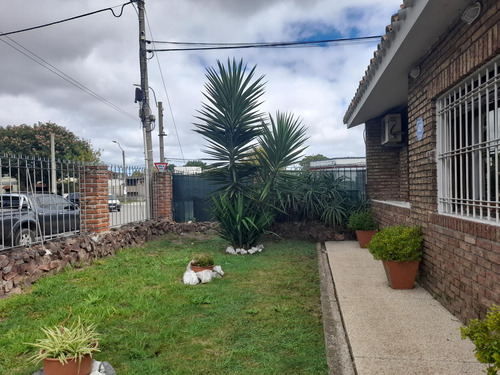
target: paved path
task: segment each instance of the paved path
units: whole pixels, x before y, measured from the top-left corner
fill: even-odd
[[[474,374],[482,375],[484,367],[477,362],[474,355],[474,345],[468,340],[461,340],[459,327],[462,323],[437,302],[430,294],[417,284],[413,290],[394,290],[389,287],[381,262],[374,260],[368,250],[359,248],[358,242],[348,241],[326,243],[326,249],[335,287],[336,294],[357,374],[362,375],[390,375],[437,374],[441,375]],[[342,373],[334,371],[330,373]]]

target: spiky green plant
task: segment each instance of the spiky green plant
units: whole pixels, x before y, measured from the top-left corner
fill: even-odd
[[[260,99],[264,92],[263,76],[254,80],[255,67],[248,72],[242,61],[228,60],[227,67],[218,61],[218,70],[209,67],[206,75],[208,82],[205,86],[207,103],[202,103],[202,109],[197,117],[201,122],[195,124],[195,131],[203,136],[208,143],[206,151],[214,160],[213,166],[205,175],[223,186],[222,191],[214,199],[214,214],[220,225],[220,234],[235,246],[246,248],[253,246],[273,220],[283,193],[279,190],[287,185],[287,177],[284,173],[286,167],[297,161],[304,148],[306,128],[292,115],[278,112],[275,119],[271,116],[268,125],[263,119],[259,111]],[[258,153],[256,143],[260,144]]]
[[[274,219],[272,212],[267,206],[259,204],[255,201],[239,193],[234,200],[226,194],[219,194],[213,198],[215,208],[214,212],[219,225],[218,229],[220,236],[226,240],[234,247],[248,249],[257,244],[259,240]]]
[[[303,146],[307,139],[306,134],[307,128],[301,124],[301,120],[288,113],[282,113],[278,111],[275,119],[269,114],[269,125],[264,126],[259,141],[261,152],[256,153],[264,188],[262,190],[261,194],[263,198],[274,192],[279,192],[281,187],[286,186],[290,178],[290,174],[286,172],[286,167],[298,162],[302,153],[307,147]]]
[[[254,80],[255,67],[248,72],[242,61],[238,63],[233,59],[233,61],[228,60],[227,67],[217,60],[218,71],[213,68],[208,68],[206,76],[208,81],[205,85],[206,93],[203,94],[209,103],[202,103],[202,109],[196,117],[202,123],[195,123],[195,131],[203,136],[208,143],[208,148],[204,151],[211,156],[214,162],[211,169],[207,173],[208,177],[225,185],[225,190],[231,197],[240,191],[246,191],[246,185],[251,182],[256,169],[249,161],[252,157],[254,142],[261,133],[263,125],[261,119],[263,114],[258,110],[260,99],[264,92],[263,76]]]
[[[66,327],[62,326],[45,327],[41,329],[45,336],[45,338],[38,339],[36,343],[28,344],[40,350],[29,359],[36,364],[46,358],[52,358],[57,359],[62,363],[67,363],[68,359],[75,358],[79,364],[85,355],[100,351],[96,345],[100,337],[96,330],[95,324],[83,324],[80,318]]]

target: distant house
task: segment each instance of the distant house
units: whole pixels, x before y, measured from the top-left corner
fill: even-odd
[[[177,167],[178,166],[174,167],[174,173],[186,175],[192,175],[201,174],[202,172],[202,167],[192,166],[185,166]]]
[[[367,191],[378,219],[383,226],[404,223],[423,226],[425,254],[420,269],[419,282],[449,310],[463,321],[484,315],[492,304],[500,304],[500,41],[500,4],[498,0],[414,0],[404,2],[399,12],[393,16],[344,117],[348,128],[366,124]]]
[[[366,169],[366,157],[344,157],[342,158],[333,158],[325,160],[313,161],[310,162],[309,170],[313,171],[318,170],[326,170],[349,169]]]

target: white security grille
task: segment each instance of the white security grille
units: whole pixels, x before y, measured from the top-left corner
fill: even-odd
[[[440,213],[453,214],[480,220],[499,223],[500,217],[499,174],[500,170],[499,161],[500,132],[499,125],[499,107],[498,84],[500,80],[499,57],[485,67],[438,99],[437,104],[437,140],[438,162],[438,204]]]

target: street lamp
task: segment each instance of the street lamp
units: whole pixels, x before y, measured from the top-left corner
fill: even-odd
[[[121,146],[120,143],[115,140],[112,141],[112,142],[117,144],[120,149],[121,149],[122,153],[122,159],[123,165],[122,163],[123,182],[123,194],[126,198],[127,193],[126,190],[126,171],[125,156],[125,152]]]

